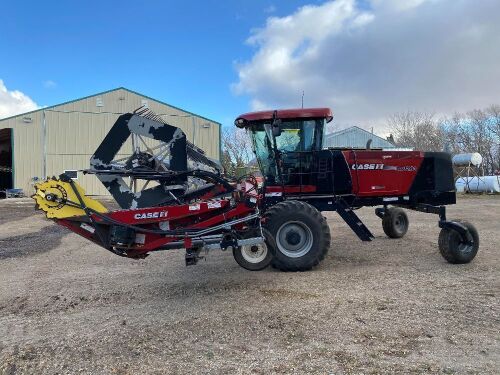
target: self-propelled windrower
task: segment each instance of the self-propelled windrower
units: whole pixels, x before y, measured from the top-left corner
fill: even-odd
[[[140,109],[120,116],[90,160],[90,168],[82,172],[96,175],[120,206],[120,210],[110,211],[102,204],[86,195],[77,183],[64,174],[37,184],[34,197],[38,208],[46,212],[48,218],[118,255],[131,258],[143,258],[153,251],[172,249],[186,249],[186,265],[196,264],[206,250],[231,248],[235,259],[243,267],[250,270],[260,270],[272,263],[274,267],[286,271],[301,271],[310,269],[322,261],[330,248],[330,229],[321,211],[336,211],[362,241],[372,241],[373,235],[356,214],[355,209],[365,206],[378,206],[374,213],[381,218],[384,232],[391,238],[402,238],[408,230],[409,222],[404,208],[438,215],[439,235],[438,247],[443,257],[450,263],[468,263],[475,257],[479,246],[478,232],[469,222],[447,220],[445,205],[456,204],[451,159],[448,153],[412,151],[389,151],[378,149],[323,148],[323,128],[333,117],[328,108],[313,108],[257,112],[240,115],[234,124],[249,131],[264,183],[260,186],[252,174],[238,179],[225,177],[220,166],[187,140],[182,130],[168,124],[147,109]],[[122,148],[131,138],[132,152],[124,158]]]

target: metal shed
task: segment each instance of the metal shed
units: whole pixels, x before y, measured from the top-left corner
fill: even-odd
[[[47,176],[58,175],[66,170],[75,170],[88,168],[90,158],[119,115],[132,111],[144,105],[162,117],[167,123],[179,127],[186,133],[188,140],[204,150],[209,158],[220,161],[220,123],[184,110],[128,89],[121,87],[115,89],[0,120],[0,150],[4,166],[1,173],[0,183],[7,186],[0,186],[0,190],[7,188],[22,188],[26,194],[32,194],[34,182]],[[89,195],[108,195],[107,191],[94,176],[88,176],[78,173],[78,181]],[[131,143],[124,145],[131,149]]]
[[[370,139],[372,140],[371,147],[374,148],[393,149],[397,147],[392,143],[385,139],[356,126],[353,126],[348,128],[324,135],[324,148],[365,148]]]

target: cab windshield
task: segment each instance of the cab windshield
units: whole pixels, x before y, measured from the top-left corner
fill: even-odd
[[[311,151],[315,149],[321,149],[321,131],[316,131],[322,128],[323,119],[312,119],[308,120],[300,120],[282,121],[281,126],[281,134],[276,137],[276,145],[279,151],[284,155]],[[271,121],[255,123],[250,127],[253,146],[256,157],[261,171],[266,180],[271,184],[279,182],[277,167],[274,156],[272,138]]]

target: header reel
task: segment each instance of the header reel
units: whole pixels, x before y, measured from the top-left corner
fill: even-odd
[[[220,168],[217,164],[206,157],[203,151],[186,140],[186,135],[182,130],[166,123],[160,116],[155,114],[147,108],[141,107],[133,113],[124,114],[119,117],[90,160],[91,169],[85,170],[84,173],[96,174],[98,178],[122,208],[137,208],[148,207],[184,201],[184,195],[191,195],[200,190],[205,191],[214,187],[201,178],[190,175],[189,171],[204,171],[216,176],[220,175]],[[120,157],[124,152],[124,146],[130,138],[132,149],[131,155]]]

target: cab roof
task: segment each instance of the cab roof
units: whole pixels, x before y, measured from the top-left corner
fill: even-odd
[[[236,126],[241,127],[245,127],[248,122],[254,121],[271,120],[276,111],[276,118],[281,119],[317,118],[326,118],[327,123],[331,121],[333,117],[332,112],[330,108],[301,108],[299,109],[289,109],[271,110],[246,113],[238,116],[235,121]]]

